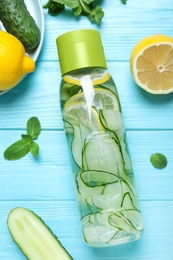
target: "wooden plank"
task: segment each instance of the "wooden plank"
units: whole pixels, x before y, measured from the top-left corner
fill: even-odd
[[[141,2],[137,0],[128,0],[126,5],[122,4],[121,0],[113,1],[115,0],[110,0],[108,1],[102,1],[101,5],[105,13],[100,27],[94,24],[91,24],[89,20],[85,17],[81,17],[78,19],[72,14],[71,10],[67,10],[55,17],[50,16],[45,9],[46,29],[46,35],[43,48],[39,60],[57,60],[56,38],[63,33],[71,30],[89,28],[98,29],[101,33],[104,47],[107,58],[110,61],[125,61],[129,60],[130,53],[135,44],[141,39],[146,36],[159,33],[166,34],[171,36],[173,24],[172,16],[173,8],[171,0],[159,0],[145,1],[141,6]],[[47,1],[42,0],[42,4]]]
[[[12,240],[7,229],[6,220],[9,212],[13,207],[20,206],[26,207],[32,210],[39,215],[58,237],[62,243],[76,260],[90,260],[88,259],[97,260],[116,260],[144,260],[148,259],[157,260],[171,260],[173,256],[172,240],[173,224],[172,220],[173,214],[173,201],[168,202],[164,201],[142,201],[143,216],[145,224],[145,231],[139,240],[135,242],[114,247],[102,248],[92,248],[87,246],[83,239],[80,226],[78,210],[74,201],[50,201],[46,202],[38,201],[35,202],[31,201],[17,201],[13,202],[7,201],[9,202],[0,202],[0,206],[1,222],[0,220],[1,235],[0,239],[1,243],[1,259],[6,259],[10,260],[19,259],[24,259],[22,254]]]
[[[32,116],[36,116],[39,118],[44,129],[63,129],[60,109],[59,96],[59,86],[61,79],[58,62],[39,62],[37,65],[37,70],[32,74],[27,76],[21,84],[12,90],[1,96],[0,97],[0,129],[24,129],[27,119]],[[172,103],[173,94],[165,95],[152,95],[139,88],[134,82],[131,76],[129,62],[108,62],[108,68],[117,86],[123,112],[125,124],[127,129],[173,129],[173,122],[172,118],[173,102]]]
[[[127,5],[123,5],[121,0],[100,1],[105,13],[101,26],[90,23],[86,17],[77,18],[73,16],[70,10],[66,10],[56,17],[51,17],[45,9],[45,38],[43,47],[36,66],[36,71],[25,78],[17,87],[0,97],[0,189],[1,193],[0,200],[0,259],[16,260],[25,258],[12,240],[9,234],[6,222],[9,211],[14,207],[19,206],[28,207],[41,216],[76,260],[173,260],[172,238],[173,228],[173,194],[172,190],[173,184],[173,158],[172,154],[173,140],[172,100],[173,94],[162,96],[151,95],[137,87],[131,76],[129,62],[131,50],[138,41],[146,36],[157,33],[161,33],[172,36],[173,21],[172,17],[173,5],[171,0],[159,0],[145,1],[141,4],[140,0],[128,0]],[[79,214],[74,191],[73,180],[65,137],[62,124],[59,101],[59,85],[61,78],[55,41],[57,36],[67,31],[82,28],[91,28],[99,30],[101,34],[109,70],[115,80],[121,101],[127,133],[129,148],[131,154],[145,227],[145,231],[140,240],[122,246],[98,249],[88,247],[83,240],[79,220]],[[37,141],[40,146],[40,154],[37,160],[30,154],[18,161],[9,162],[4,160],[3,152],[7,146],[20,138],[20,134],[25,132],[26,121],[32,116],[36,116],[40,119],[43,130]],[[168,166],[163,170],[154,169],[149,160],[151,154],[156,152],[164,153],[168,159]],[[40,0],[43,5],[47,0]]]
[[[21,131],[0,131],[1,140],[0,151],[0,163],[1,167],[0,172],[0,180],[1,200],[19,200],[23,197],[23,200],[48,200],[71,199],[75,198],[72,173],[67,145],[64,132],[60,131],[43,131],[36,142],[40,145],[40,154],[37,160],[30,154],[18,161],[6,161],[3,157],[3,153],[6,148],[20,137]],[[128,131],[127,133],[129,148],[131,154],[138,192],[141,199],[147,199],[157,200],[164,199],[168,200],[173,198],[172,185],[173,187],[173,158],[172,153],[173,141],[173,131]],[[151,153],[160,152],[166,155],[168,159],[168,166],[162,170],[158,170],[153,167],[150,162]]]

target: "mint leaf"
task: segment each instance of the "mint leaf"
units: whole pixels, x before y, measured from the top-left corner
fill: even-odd
[[[23,140],[27,141],[25,142],[29,141],[28,142],[32,141],[32,137],[29,135],[28,135],[24,134],[26,135],[22,134],[21,136]]]
[[[33,142],[32,142],[30,147],[30,151],[32,154],[33,155],[36,157],[38,156],[39,152],[39,145],[37,143]]]
[[[37,117],[31,117],[27,122],[27,134],[31,136],[33,139],[37,139],[41,131],[41,127],[40,122]]]
[[[150,158],[150,161],[155,168],[160,169],[164,169],[167,165],[167,160],[166,156],[160,153],[154,153],[156,154],[152,154]]]
[[[48,9],[48,13],[52,16],[55,16],[60,12],[65,9],[65,8],[64,4],[58,3],[58,1],[54,0],[50,0],[44,5],[43,6],[44,9]]]
[[[102,7],[98,6],[94,9],[93,8],[93,12],[92,10],[88,17],[90,21],[94,21],[95,19],[95,21],[99,26],[104,15],[104,13],[101,8]]]
[[[73,11],[74,15],[78,17],[79,16],[81,15],[82,11],[81,5],[77,5],[79,6],[73,9]]]
[[[25,156],[30,150],[30,142],[29,142],[25,140],[22,139],[14,143],[5,150],[4,154],[4,158],[7,160],[17,160]]]
[[[81,2],[83,2],[89,5],[90,4],[95,1],[93,0],[81,0]],[[79,0],[79,2],[80,2],[80,1]]]
[[[126,4],[127,0],[122,0],[122,3],[125,4]]]
[[[57,2],[65,5],[73,9],[74,8],[78,7],[80,1],[78,0],[56,0]]]

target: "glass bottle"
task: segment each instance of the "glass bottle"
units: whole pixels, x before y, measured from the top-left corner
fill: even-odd
[[[81,216],[82,228],[84,239],[90,246],[97,247],[112,246],[133,241],[139,238],[143,229],[143,222],[139,204],[131,161],[127,146],[125,130],[120,102],[115,84],[109,72],[108,71],[100,34],[97,30],[89,29],[71,31],[61,35],[56,39],[62,77],[60,89],[60,100],[65,132],[67,136],[75,185],[76,194]]]

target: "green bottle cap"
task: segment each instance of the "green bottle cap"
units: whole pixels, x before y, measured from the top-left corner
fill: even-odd
[[[107,69],[106,61],[102,44],[102,42],[100,34],[97,30],[89,29],[84,29],[80,30],[76,30],[68,32],[59,36],[56,40],[61,71],[62,76],[65,74],[78,69],[92,67],[98,67]]]

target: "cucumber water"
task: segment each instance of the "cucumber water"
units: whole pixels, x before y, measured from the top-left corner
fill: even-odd
[[[81,220],[83,235],[85,240],[90,246],[97,247],[112,246],[133,241],[139,238],[144,227],[134,178],[133,169],[126,140],[126,135],[119,98],[115,84],[106,67],[102,66],[94,67],[95,66],[81,67],[82,68],[73,70],[63,74],[60,91],[60,98],[63,122],[69,145],[70,155],[74,177],[77,198],[81,215]],[[91,40],[86,39],[86,33],[92,33],[85,30],[85,35],[82,35],[82,40],[87,44],[82,47],[84,48],[89,45]],[[76,60],[71,62],[74,67],[82,60],[77,56]],[[74,45],[75,45],[81,32],[76,34],[73,32],[77,37],[72,39]],[[75,48],[69,44],[66,37],[65,37],[67,48]],[[89,51],[90,62],[88,63],[92,63],[93,57]],[[74,54],[68,53],[67,61]],[[61,53],[61,40],[58,44]],[[79,52],[80,43],[75,53]],[[66,53],[63,49],[63,58]],[[60,54],[60,63],[62,58]],[[64,71],[64,66],[61,70]]]
[[[81,214],[81,221],[83,229],[84,239],[89,245],[97,247],[120,244],[138,239],[143,229],[143,222],[136,190],[133,171],[127,145],[122,113],[117,93],[113,87],[115,87],[111,78],[100,84],[107,73],[103,69],[95,70],[93,69],[88,71],[88,83],[84,80],[85,84],[90,84],[94,81],[94,77],[99,77],[98,84],[94,85],[85,92],[82,85],[82,80],[80,86],[77,80],[81,80],[81,75],[72,75],[68,78],[66,77],[62,83],[61,102],[64,126],[70,145],[71,158],[73,162],[77,197]]]

